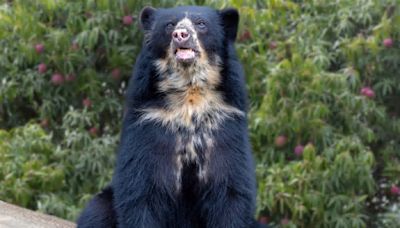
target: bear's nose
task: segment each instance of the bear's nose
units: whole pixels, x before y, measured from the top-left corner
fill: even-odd
[[[173,40],[178,43],[182,43],[186,41],[190,38],[190,35],[186,29],[176,29],[172,34]]]

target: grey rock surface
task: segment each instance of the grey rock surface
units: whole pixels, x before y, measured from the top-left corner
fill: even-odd
[[[37,212],[26,209],[0,201],[0,228],[72,228],[77,226],[74,223],[52,216]]]

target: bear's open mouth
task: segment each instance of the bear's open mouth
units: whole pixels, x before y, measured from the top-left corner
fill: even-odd
[[[177,61],[182,62],[192,62],[196,57],[198,53],[195,49],[190,48],[186,48],[180,47],[181,48],[176,48],[175,52],[175,56],[177,60]]]

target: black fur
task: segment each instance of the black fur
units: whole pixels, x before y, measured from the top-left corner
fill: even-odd
[[[86,228],[96,227],[97,228],[116,228],[117,224],[115,212],[112,205],[113,199],[113,192],[111,188],[107,187],[100,193],[95,196],[95,198],[90,201],[83,212],[82,212],[80,217],[77,222],[79,227]]]
[[[145,8],[140,16],[143,29],[146,35],[142,50],[136,61],[133,75],[130,81],[126,99],[127,112],[124,118],[119,151],[115,171],[111,185],[101,193],[94,197],[83,212],[78,221],[78,227],[102,227],[185,228],[193,227],[224,228],[261,227],[253,218],[255,209],[256,185],[253,160],[247,131],[246,108],[246,94],[243,70],[235,54],[233,43],[236,36],[239,17],[236,10],[230,9],[220,11],[204,7],[178,7],[170,9]],[[167,58],[171,40],[171,32],[166,28],[168,23],[175,24],[186,16],[195,24],[200,20],[207,25],[205,30],[198,30],[197,35],[209,59],[209,64],[220,65],[220,83],[212,91],[220,95],[224,104],[238,111],[216,123],[216,128],[205,130],[205,122],[196,122],[193,116],[193,130],[181,126],[173,130],[169,127],[153,120],[143,120],[141,110],[148,108],[166,109],[168,92],[161,92],[157,85],[163,80],[167,81],[153,64],[155,60]],[[184,144],[197,135],[199,140],[193,143],[196,159],[182,162],[180,181],[177,182],[176,156],[188,153],[186,146],[181,150],[177,149],[177,137]],[[205,138],[205,132],[212,138],[213,145],[210,154],[206,157]],[[212,119],[216,113],[208,113],[204,120]],[[205,177],[200,178],[199,173],[201,169],[206,169]],[[220,63],[214,56],[220,57]],[[171,93],[178,92],[171,89]]]

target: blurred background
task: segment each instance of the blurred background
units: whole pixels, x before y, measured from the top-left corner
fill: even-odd
[[[399,227],[400,215],[400,5],[398,0],[256,0],[226,0],[222,1],[202,0],[154,1],[128,0],[0,0],[0,200],[74,221],[87,201],[111,180],[121,126],[125,89],[143,38],[138,23],[138,14],[143,6],[166,7],[185,4],[207,5],[220,9],[229,6],[239,8],[241,19],[236,48],[245,69],[250,102],[249,125],[254,153],[257,163],[258,193],[257,217],[261,222],[280,227]]]

